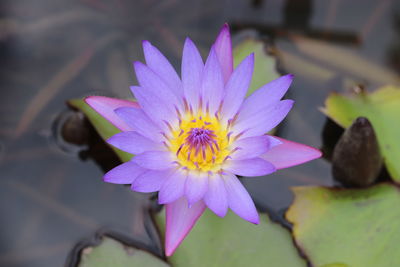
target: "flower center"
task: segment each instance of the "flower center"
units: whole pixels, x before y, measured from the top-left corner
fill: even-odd
[[[221,169],[221,165],[229,156],[230,152],[228,148],[230,142],[226,127],[223,127],[216,117],[196,115],[198,116],[190,115],[186,119],[180,120],[179,126],[179,130],[172,131],[172,137],[170,140],[170,150],[177,156],[177,163],[192,170],[209,171],[218,171]]]

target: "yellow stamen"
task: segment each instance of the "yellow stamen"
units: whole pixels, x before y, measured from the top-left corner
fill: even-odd
[[[228,133],[229,127],[222,125],[217,116],[211,116],[207,113],[198,112],[197,114],[193,114],[193,112],[187,112],[187,114],[180,118],[179,126],[177,130],[172,131],[170,136],[172,136],[169,141],[170,143],[169,147],[170,151],[176,155],[178,163],[182,166],[192,170],[197,170],[207,172],[216,172],[220,170],[223,162],[229,157],[230,152],[229,148],[230,142]]]

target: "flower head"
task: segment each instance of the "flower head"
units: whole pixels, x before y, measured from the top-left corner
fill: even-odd
[[[234,70],[229,29],[225,24],[211,49],[205,64],[191,39],[186,39],[183,51],[181,78],[165,57],[147,41],[143,42],[146,65],[135,61],[134,68],[140,85],[130,87],[139,105],[132,102],[103,97],[89,97],[85,101],[102,115],[123,131],[109,139],[108,143],[122,150],[136,155],[131,161],[124,163],[105,174],[104,181],[122,184],[131,184],[132,190],[140,192],[159,192],[158,199],[159,203],[166,204],[166,254],[171,255],[193,226],[206,207],[222,218],[229,208],[242,218],[255,224],[259,222],[258,213],[251,198],[236,176],[259,176],[269,174],[279,169],[295,165],[320,157],[320,152],[316,149],[265,134],[283,120],[293,105],[293,100],[281,100],[292,82],[293,75],[286,75],[263,86],[250,96],[245,98],[251,80],[254,63],[254,54],[249,55]]]

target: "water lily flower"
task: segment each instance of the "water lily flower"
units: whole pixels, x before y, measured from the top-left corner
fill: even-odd
[[[258,224],[259,217],[252,199],[236,176],[261,176],[320,157],[321,153],[316,149],[266,134],[283,120],[293,105],[293,100],[281,100],[291,84],[293,76],[288,74],[263,86],[246,98],[252,75],[254,63],[254,54],[250,54],[234,70],[230,35],[228,25],[224,25],[210,51],[205,63],[194,43],[188,37],[184,45],[180,77],[162,53],[148,41],[143,41],[143,46],[146,64],[135,62],[134,67],[139,85],[130,88],[138,102],[95,96],[86,98],[86,103],[122,131],[106,141],[119,149],[135,155],[131,161],[121,164],[104,175],[104,181],[119,184],[131,184],[132,190],[139,192],[158,192],[158,202],[166,205],[166,234],[165,247],[166,255],[170,256],[182,241],[207,207],[220,217],[224,217],[229,208],[239,216],[252,223]]]

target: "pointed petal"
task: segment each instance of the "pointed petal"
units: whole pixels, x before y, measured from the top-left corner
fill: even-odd
[[[225,82],[227,82],[233,70],[233,65],[232,44],[228,24],[225,23],[220,32],[214,44],[217,55],[221,66],[224,79]]]
[[[189,104],[191,104],[194,110],[197,110],[199,100],[199,96],[201,88],[201,79],[204,66],[203,61],[199,52],[194,43],[188,38],[186,38],[184,46],[182,60],[182,67],[181,71],[182,83],[185,97]]]
[[[254,65],[254,53],[252,53],[241,62],[236,68],[233,72],[228,81],[225,88],[225,95],[223,100],[223,104],[221,113],[223,118],[226,120],[233,118],[241,106],[251,81]]]
[[[293,74],[288,74],[272,81],[266,84],[257,90],[244,101],[242,107],[241,105],[239,116],[242,117],[249,117],[260,112],[267,107],[274,105],[281,100],[281,99],[287,91],[293,80]]]
[[[142,110],[142,109],[122,107],[115,110],[115,114],[129,126],[129,128],[150,139],[154,141],[159,142],[164,139],[160,133],[161,129],[153,123],[150,119]]]
[[[283,141],[279,140],[281,139],[274,136],[269,135],[265,135],[269,137],[270,144],[270,148],[274,147],[283,143],[281,142]]]
[[[143,173],[137,177],[131,187],[132,190],[134,191],[146,193],[159,191],[161,187],[166,180],[171,174],[171,169],[166,169],[168,170],[148,170]]]
[[[241,116],[239,115],[237,121],[234,125],[232,129],[237,134],[244,132],[242,138],[246,137],[257,136],[264,134],[272,129],[278,125],[286,116],[291,109],[294,103],[294,100],[283,100],[272,106],[266,107],[259,112],[247,117]]]
[[[148,41],[143,41],[143,46],[144,54],[147,66],[151,68],[168,86],[174,94],[178,97],[182,97],[183,93],[181,80],[173,67],[164,55],[155,47]]]
[[[185,184],[187,176],[187,171],[186,171],[179,169],[170,175],[170,176],[161,187],[158,197],[158,202],[161,204],[165,204],[173,202],[180,198],[184,193]]]
[[[126,132],[122,132],[117,134],[113,136],[107,140],[108,143],[120,149],[129,153],[135,154],[139,154],[148,151],[159,151],[164,149],[161,143],[155,142],[143,136],[136,132],[132,131],[128,131]]]
[[[180,244],[187,235],[201,215],[202,215],[205,209],[205,204],[201,201],[195,203],[189,208],[188,204],[185,198],[183,197],[172,203],[166,204],[166,227],[165,246],[165,250],[166,256],[171,256],[175,250]]]
[[[208,174],[204,172],[189,172],[186,180],[185,187],[185,194],[187,199],[189,203],[190,206],[203,198],[208,188]]]
[[[222,176],[224,180],[228,198],[229,208],[242,218],[252,223],[257,224],[259,223],[259,216],[253,201],[247,191],[236,176],[232,174],[228,173]]]
[[[271,146],[270,137],[266,135],[262,135],[264,136],[258,136],[239,139],[232,144],[232,149],[236,149],[236,151],[231,154],[232,159],[234,160],[238,160],[254,158],[259,156],[265,153],[269,150]]]
[[[260,176],[267,175],[276,171],[276,169],[274,165],[263,159],[259,158],[252,158],[254,159],[238,160],[228,160],[222,168],[234,174],[242,176]]]
[[[304,163],[321,157],[322,153],[317,149],[301,144],[294,142],[286,140],[282,138],[274,137],[283,143],[272,148],[266,153],[260,157],[272,163],[277,169],[281,169],[286,168]]]
[[[132,129],[127,123],[119,118],[114,112],[115,109],[122,107],[139,108],[139,106],[136,102],[127,100],[113,98],[101,96],[89,96],[83,100],[92,108],[115,126],[122,131],[127,131]]]
[[[163,170],[168,169],[173,167],[173,158],[170,151],[147,151],[145,152],[137,155],[131,160],[140,166],[147,169],[156,170]]]
[[[203,110],[206,110],[207,105],[208,106],[210,113],[213,114],[217,111],[221,103],[224,89],[224,82],[220,65],[216,54],[214,48],[211,48],[210,53],[208,57],[204,68],[202,82],[202,89],[200,97],[203,99]]]
[[[228,207],[227,193],[226,192],[225,185],[221,176],[217,174],[214,174],[209,176],[208,187],[208,189],[204,197],[204,201],[208,207],[210,209],[217,215],[221,217],[223,217],[226,215]]]
[[[172,99],[166,95],[172,96],[170,92],[165,94],[166,91],[161,90],[157,92],[151,90],[147,87],[131,86],[131,90],[133,94],[134,94],[143,110],[152,121],[161,128],[165,130],[166,126],[165,121],[172,123],[177,120],[177,115],[175,107],[179,110],[178,106],[177,101]]]
[[[144,172],[147,171],[136,164],[130,161],[119,165],[106,173],[103,178],[105,182],[107,182],[117,184],[130,184],[134,182],[136,178]]]

